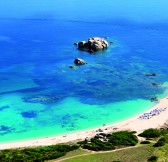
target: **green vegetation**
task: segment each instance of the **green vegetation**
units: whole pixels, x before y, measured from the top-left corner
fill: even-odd
[[[108,142],[103,142],[98,139],[92,138],[90,143],[83,144],[82,147],[82,148],[90,150],[99,151],[103,151],[112,150],[116,148],[110,143]]]
[[[148,139],[149,138],[150,139],[151,138],[155,138],[163,136],[168,135],[168,129],[155,129],[151,128],[146,130],[140,134],[139,135],[139,136],[144,137]]]
[[[143,132],[140,134],[139,135],[139,136],[147,138],[155,138],[160,136],[161,135],[160,130],[156,129],[151,129],[153,128],[149,129],[148,129]]]
[[[144,146],[135,147],[122,150],[113,152],[107,152],[101,153],[103,152],[97,153],[99,152],[93,153],[88,153],[88,155],[85,155],[72,158],[67,159],[62,161],[63,162],[147,162],[147,161],[152,155],[156,155],[153,153],[155,148],[154,147],[150,147],[147,145],[142,145]]]
[[[168,134],[166,134],[165,136],[164,134],[165,141],[168,145]]]
[[[152,156],[147,160],[150,161],[154,162],[158,160],[158,157],[156,156]]]
[[[67,152],[75,150],[79,148],[79,146],[75,145],[72,146],[68,145],[54,145],[52,146],[47,146],[34,148],[18,149],[14,149],[2,150],[0,153],[0,161],[5,162],[23,162],[21,161],[30,162],[34,161],[37,162],[44,162],[46,160],[55,159],[65,155]]]
[[[167,128],[163,129],[164,128],[160,129],[159,128],[161,136],[163,136],[168,135],[168,128],[166,129]]]
[[[139,143],[141,144],[150,144],[151,142],[146,140],[141,142]]]
[[[89,141],[85,141],[79,142],[77,143],[80,144],[82,148],[95,151],[103,151],[112,150],[116,148],[116,147],[127,146],[135,146],[138,142],[137,136],[133,134],[135,133],[134,132],[124,131],[119,131],[121,132],[116,132],[111,134],[107,134],[101,133],[97,135]]]
[[[71,151],[67,153],[66,154],[66,155],[59,158],[55,160],[56,159],[50,160],[48,161],[52,162],[56,162],[55,161],[67,158],[70,158],[76,156],[80,156],[90,153],[88,152],[90,151],[86,150],[79,148],[79,149],[72,151]]]
[[[156,147],[160,147],[165,145],[166,141],[164,137],[161,138],[152,146]]]
[[[140,144],[135,147],[131,145],[135,145],[138,141],[136,136],[133,132],[125,131],[120,132],[116,132],[112,134],[99,134],[89,141],[88,139],[84,141],[80,142],[79,142],[82,147],[87,145],[92,146],[91,150],[93,150],[99,146],[101,147],[101,144],[105,144],[109,143],[117,149],[113,150],[109,152],[88,152],[87,154],[79,155],[72,157],[67,157],[69,158],[62,161],[65,162],[74,162],[78,161],[83,162],[89,161],[96,162],[127,162],[133,161],[140,162],[154,161],[153,162],[159,161],[158,162],[164,161],[167,162],[168,160],[168,130],[166,129],[151,129],[144,131],[142,134],[148,137],[150,141],[144,141],[140,143],[143,144],[147,144],[145,145],[140,145]],[[153,142],[156,141],[157,145],[159,144],[159,147],[153,147]],[[103,141],[104,138],[99,138],[99,135],[105,137],[105,138],[107,140]],[[128,148],[124,147],[126,146],[132,146]],[[99,151],[103,151],[103,149],[98,149]],[[151,131],[152,135],[149,135]]]
[[[134,146],[138,143],[138,139],[136,135],[134,135],[134,132],[124,131],[119,131],[121,132],[116,132],[109,136],[108,139],[109,137],[109,142],[113,144],[115,146]]]
[[[69,162],[83,161],[102,162],[100,161],[109,162],[127,162],[134,161],[138,162],[157,161],[168,161],[168,129],[149,129],[141,133],[141,137],[142,136],[153,140],[148,141],[142,141],[138,146],[134,147],[138,142],[138,139],[134,132],[127,131],[123,131],[117,132],[110,134],[101,133],[96,135],[93,139],[87,139],[87,137],[85,141],[78,142],[78,145],[58,145],[39,147],[35,148],[15,149],[2,150],[0,153],[0,161],[7,162],[33,162],[31,161],[38,162],[43,162],[49,160],[56,159],[60,159],[64,160],[64,162],[68,161]],[[110,152],[89,152],[88,150],[100,151],[104,151],[111,150]],[[155,142],[153,141],[158,141],[153,145],[149,143]],[[86,150],[78,149],[80,146]],[[133,147],[125,148],[129,146]],[[140,145],[145,144],[147,145]]]
[[[150,144],[148,145],[140,145],[127,148],[123,148],[119,150],[113,150],[109,152],[88,152],[87,154],[79,155],[72,157],[69,157],[66,159],[65,160],[63,156],[62,158],[62,162],[89,162],[87,161],[94,162],[134,162],[147,162],[152,156],[156,156],[158,162],[168,162],[168,144],[167,144],[162,147],[152,147],[152,145]]]

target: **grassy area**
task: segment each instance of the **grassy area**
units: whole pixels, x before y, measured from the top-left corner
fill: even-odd
[[[33,162],[31,161],[39,162],[43,162],[47,160],[57,161],[72,162],[131,162],[147,162],[148,159],[152,160],[155,159],[155,162],[158,158],[158,162],[168,162],[168,129],[160,130],[150,129],[144,131],[141,136],[146,138],[146,140],[140,143],[137,137],[134,132],[125,131],[115,132],[111,134],[100,133],[95,135],[95,137],[90,139],[86,139],[83,141],[77,143],[79,144],[64,144],[60,145],[44,146],[34,148],[14,149],[0,150],[0,161],[5,162]],[[86,149],[88,150],[83,150],[82,148]],[[95,152],[99,150],[101,152]],[[53,159],[58,159],[56,160],[52,160]]]
[[[87,154],[91,151],[80,149],[79,149],[69,152],[64,156],[57,159],[58,160],[61,160],[62,159],[71,157],[85,154]],[[50,162],[55,162],[56,160],[50,160]]]
[[[114,152],[102,153],[98,153],[87,155],[82,156],[69,159],[65,160],[62,161],[64,162],[147,162],[148,159],[153,155],[155,155],[159,157],[158,162],[168,162],[168,145],[166,145],[163,147],[155,148],[151,146],[153,145],[144,145],[142,146],[141,146],[133,148],[127,148],[129,149]]]
[[[88,139],[77,143],[84,149],[86,149],[96,151],[104,151],[113,150],[117,148],[123,147],[134,146],[138,143],[138,139],[136,135],[134,135],[134,132],[126,131],[118,131],[120,132],[115,132],[111,134],[100,133],[98,134],[93,138],[92,137],[89,141]]]
[[[163,147],[159,147],[154,149],[154,154],[158,156],[159,158],[158,162],[168,162],[168,144],[167,144]]]
[[[84,152],[84,150],[76,150],[69,153],[64,157],[62,157],[60,161],[67,162],[144,162],[151,161],[156,162],[154,161],[161,162],[168,162],[168,130],[166,129],[149,129],[142,132],[140,136],[144,137],[147,139],[145,141],[137,143],[138,142],[137,138],[134,134],[133,132],[124,131],[118,132],[111,134],[106,135],[104,134],[100,134],[93,138],[89,141],[82,141],[78,143],[83,148],[85,148],[96,151],[102,151],[100,152],[94,152],[92,151]],[[110,142],[115,148],[108,147]],[[102,138],[106,140],[102,142]],[[129,145],[129,148],[125,148],[128,147]],[[59,160],[54,160],[57,161]]]
[[[51,146],[43,146],[34,148],[16,149],[11,149],[1,150],[0,153],[0,161],[3,162],[33,162],[31,161],[39,162],[43,162],[46,160],[54,159],[58,158],[62,156],[63,156],[67,155],[65,154],[71,151],[76,150],[80,147],[76,145],[53,145]]]

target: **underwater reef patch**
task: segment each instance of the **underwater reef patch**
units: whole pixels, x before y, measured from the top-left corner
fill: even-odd
[[[16,130],[14,128],[3,125],[0,125],[0,135],[4,135],[10,133],[14,130]]]
[[[1,111],[10,107],[11,106],[2,106],[1,108],[0,106],[0,111]]]
[[[30,112],[23,112],[21,113],[22,117],[27,118],[36,118],[37,114],[37,113],[33,111],[28,111]]]
[[[49,104],[53,103],[57,101],[61,101],[59,100],[62,99],[62,96],[58,95],[36,95],[38,96],[34,96],[27,98],[23,98],[24,103],[25,102],[34,103]]]

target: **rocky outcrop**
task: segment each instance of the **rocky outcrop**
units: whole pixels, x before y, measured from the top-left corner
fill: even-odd
[[[81,50],[93,53],[94,52],[101,51],[99,50],[107,49],[108,47],[108,43],[105,39],[97,37],[92,37],[94,38],[89,38],[87,42],[86,41],[82,41],[77,44],[78,45],[78,49]]]
[[[78,65],[83,65],[87,63],[83,60],[79,58],[76,58],[74,61],[75,64]]]

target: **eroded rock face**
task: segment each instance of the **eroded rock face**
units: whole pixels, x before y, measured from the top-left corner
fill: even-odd
[[[81,50],[93,53],[94,52],[101,51],[99,50],[107,49],[108,47],[108,42],[102,38],[96,37],[92,37],[94,38],[89,38],[87,42],[86,41],[82,41],[78,43],[78,49]]]
[[[74,61],[75,64],[78,65],[83,65],[87,63],[83,60],[79,58],[76,58]]]

